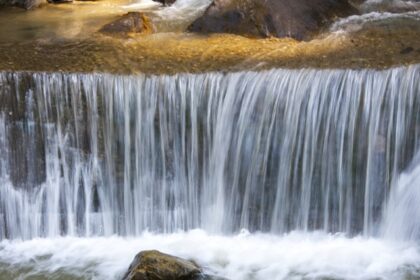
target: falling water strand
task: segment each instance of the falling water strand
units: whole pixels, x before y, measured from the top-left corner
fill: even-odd
[[[371,236],[378,235],[390,195],[402,171],[408,166],[419,146],[420,120],[420,65],[379,71],[373,70],[275,70],[260,72],[185,74],[170,76],[120,76],[105,74],[26,73],[0,73],[0,220],[0,238],[29,238],[63,235],[81,236],[138,235],[144,231],[169,232],[199,228],[218,233],[232,233],[244,228],[253,231],[284,233],[292,230],[338,232]]]
[[[420,219],[420,153],[417,153],[409,167],[398,177],[392,189],[390,201],[386,211],[383,226],[383,233],[385,238],[396,240],[403,240],[416,241],[420,240],[420,223],[418,222]]]

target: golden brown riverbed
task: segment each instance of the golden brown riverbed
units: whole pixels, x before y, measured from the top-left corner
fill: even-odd
[[[307,67],[324,68],[383,68],[416,63],[420,63],[420,21],[409,20],[372,25],[355,32],[347,33],[342,32],[322,36],[309,42],[298,42],[291,39],[256,39],[224,34],[218,35],[200,35],[177,32],[146,35],[133,34],[124,38],[107,37],[96,32],[100,27],[124,12],[118,7],[123,2],[115,1],[111,2],[81,2],[75,5],[48,6],[36,11],[27,12],[16,9],[7,9],[0,12],[0,70],[25,71],[60,71],[77,72],[148,73],[159,74],[163,73],[221,71],[256,70],[276,67],[297,68]]]

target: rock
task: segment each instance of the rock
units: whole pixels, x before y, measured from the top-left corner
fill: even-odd
[[[72,0],[46,0],[49,2],[47,3],[56,4],[60,4],[71,3],[74,1]]]
[[[151,31],[151,24],[149,19],[143,14],[139,12],[129,12],[118,19],[102,27],[99,32],[107,34],[116,34],[125,35],[129,33],[147,33]]]
[[[42,4],[45,3],[45,0],[0,0],[0,7],[3,6],[14,6],[22,8],[29,10],[29,9],[33,9],[38,7]]]
[[[124,280],[192,280],[201,279],[201,268],[194,263],[177,257],[165,254],[155,250],[150,251],[142,251],[135,257],[123,279]]]
[[[345,16],[358,12],[347,0],[213,0],[213,2],[206,11],[203,16],[199,18],[190,25],[188,31],[203,33],[230,33],[252,37],[267,37],[271,36],[280,37],[291,37],[297,39],[307,39],[318,32],[335,17],[341,16]]]
[[[176,0],[153,0],[160,3],[161,3],[166,6],[173,5],[171,4],[175,3]]]

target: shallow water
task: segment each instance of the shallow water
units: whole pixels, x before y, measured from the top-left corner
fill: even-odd
[[[0,8],[0,43],[21,42],[36,40],[48,40],[64,38],[87,37],[98,30],[102,26],[111,21],[118,15],[124,13],[122,6],[127,1],[121,0],[106,0],[108,1],[88,2],[76,2],[72,4],[54,5],[49,5],[33,10],[28,11],[18,8]]]
[[[122,15],[132,11],[138,11],[143,12],[149,16],[153,22],[155,32],[181,32],[185,30],[189,23],[202,14],[205,9],[210,2],[209,0],[179,0],[171,6],[167,7],[162,7],[157,3],[150,0],[137,1],[123,0],[104,0],[102,1],[76,1],[72,3],[52,5],[54,4],[44,5],[37,9],[28,11],[18,8],[0,8],[0,43],[23,42],[34,40],[39,40],[44,41],[61,39],[88,38],[97,32],[101,27]]]
[[[250,234],[245,231],[233,236],[210,235],[201,230],[164,235],[157,235],[147,232],[135,238],[107,237],[87,238],[75,238],[69,237],[50,239],[36,239],[28,241],[1,241],[0,246],[0,279],[118,279],[124,274],[132,259],[140,250],[155,249],[196,261],[205,268],[206,272],[236,280],[325,279],[416,279],[420,276],[420,248],[413,243],[395,242],[372,238],[366,239],[361,237],[349,238],[339,235],[331,235],[318,232],[312,233],[293,232],[283,236],[264,234]]]

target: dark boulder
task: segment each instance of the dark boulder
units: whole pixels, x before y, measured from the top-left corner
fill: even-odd
[[[356,9],[346,0],[214,0],[202,17],[199,18],[190,25],[188,30],[192,32],[207,33],[219,33],[223,32],[255,37],[292,37],[296,39],[307,39],[318,32],[324,26],[336,17],[341,17],[356,13]]]
[[[123,279],[124,280],[196,280],[201,279],[202,275],[201,268],[193,262],[173,256],[165,254],[155,250],[150,251],[142,251],[135,257]]]
[[[139,12],[129,12],[116,20],[102,27],[99,32],[107,34],[118,35],[125,35],[129,33],[139,33],[150,32],[151,28],[150,20],[146,16]]]

